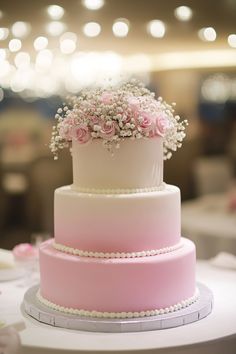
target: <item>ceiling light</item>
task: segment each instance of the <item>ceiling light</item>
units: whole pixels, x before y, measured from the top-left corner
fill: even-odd
[[[77,40],[77,35],[73,32],[65,32],[65,34],[64,32],[60,38],[60,41],[62,41],[66,39],[69,39],[75,42],[76,44]]]
[[[231,47],[236,48],[236,34],[230,34],[228,37],[228,43]]]
[[[36,90],[37,94],[43,97],[49,97],[57,92],[59,88],[58,82],[56,81],[54,77],[46,75],[40,75],[39,79],[37,81],[36,86]]]
[[[86,24],[85,24],[83,28],[83,32],[86,36],[91,37],[95,37],[99,35],[101,31],[101,27],[99,23],[94,22],[90,22]]]
[[[226,101],[230,96],[231,90],[231,81],[229,77],[225,75],[220,74],[216,74],[216,75],[209,76],[208,78],[204,80],[201,89],[201,93],[204,99],[210,101],[218,102],[222,103]]]
[[[0,40],[4,40],[8,37],[9,33],[9,32],[8,28],[0,28]]]
[[[5,60],[7,58],[7,54],[6,49],[0,49],[0,60]]]
[[[51,66],[53,58],[53,54],[52,53],[49,49],[46,49],[41,51],[37,54],[36,61],[36,70],[41,71],[43,71],[49,69]]]
[[[95,79],[96,75],[96,72],[100,70],[100,68],[98,64],[99,60],[98,55],[95,53],[81,54],[80,52],[80,54],[72,59],[70,65],[70,70],[73,78],[78,84],[88,86],[92,84]]]
[[[48,40],[47,38],[43,36],[41,36],[37,37],[34,41],[34,47],[36,51],[42,50],[46,48],[48,44]]]
[[[5,76],[9,73],[10,69],[10,65],[8,61],[6,60],[5,60],[1,62],[0,69],[0,78],[1,78]]]
[[[29,66],[30,62],[30,55],[26,52],[20,52],[16,54],[14,61],[17,68],[27,68]]]
[[[25,22],[19,21],[17,21],[12,25],[11,30],[14,36],[19,38],[23,38],[27,36],[29,33],[31,28],[30,24]]]
[[[125,71],[136,72],[134,73],[141,72],[151,72],[151,60],[149,55],[140,53],[141,54],[135,54],[125,58]]]
[[[24,91],[27,87],[27,79],[25,74],[26,73],[19,70],[18,72],[17,70],[15,74],[12,78],[10,84],[11,90],[14,92],[20,92]]]
[[[60,43],[60,49],[63,54],[70,54],[74,52],[76,48],[76,42],[71,39],[63,39]]]
[[[70,54],[74,52],[76,48],[77,36],[75,33],[71,32],[65,32],[60,38],[60,49],[63,54]]]
[[[126,37],[129,31],[129,21],[125,19],[119,19],[115,21],[112,27],[113,32],[116,37]]]
[[[12,39],[11,41],[10,39],[9,46],[9,50],[12,52],[16,52],[20,50],[22,45],[20,40],[18,39]]]
[[[164,37],[166,30],[165,23],[159,20],[153,20],[149,22],[147,26],[147,30],[151,36],[152,36],[156,38],[160,38]]]
[[[49,23],[46,28],[48,33],[53,36],[57,36],[61,35],[64,30],[66,29],[66,25],[62,22],[58,21],[53,21]]]
[[[216,37],[217,37],[215,29],[212,27],[206,27],[208,28],[203,28],[198,31],[198,35],[201,40],[206,41],[215,41]]]
[[[58,5],[51,5],[47,7],[47,12],[50,17],[54,20],[60,20],[63,16],[65,11],[64,11],[63,7],[62,7]]]
[[[191,19],[193,14],[191,8],[187,6],[180,6],[176,8],[174,12],[176,18],[181,21],[189,21]]]
[[[97,10],[103,7],[105,2],[104,0],[82,0],[82,2],[83,6],[90,10]]]

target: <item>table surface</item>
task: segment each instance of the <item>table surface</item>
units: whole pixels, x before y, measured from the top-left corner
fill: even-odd
[[[0,283],[0,320],[5,320],[8,325],[21,321],[25,322],[26,328],[20,332],[23,348],[34,350],[33,348],[40,348],[44,352],[46,348],[66,350],[76,350],[77,352],[118,351],[145,350],[165,348],[175,348],[179,346],[192,345],[214,341],[218,341],[230,336],[236,336],[236,271],[222,269],[212,265],[205,261],[197,261],[197,280],[205,284],[213,291],[214,297],[214,305],[213,312],[207,317],[197,322],[180,327],[158,331],[143,332],[135,333],[93,333],[55,328],[38,322],[27,316],[22,315],[20,308],[24,293],[28,285],[25,280],[21,279],[9,282],[4,282]]]

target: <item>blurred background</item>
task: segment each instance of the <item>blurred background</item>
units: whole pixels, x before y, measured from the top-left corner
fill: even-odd
[[[180,186],[182,195],[182,222],[183,234],[197,242],[199,258],[208,258],[222,251],[229,251],[236,254],[236,32],[236,0],[185,0],[160,1],[156,0],[80,0],[61,1],[41,0],[33,1],[1,0],[0,5],[0,247],[10,249],[19,242],[31,242],[40,235],[44,238],[53,235],[53,192],[56,187],[72,183],[71,157],[68,151],[63,152],[57,161],[53,160],[48,147],[55,112],[67,94],[76,94],[83,87],[107,83],[109,78],[114,82],[133,77],[139,78],[151,89],[166,100],[177,104],[177,113],[188,120],[187,137],[182,149],[175,153],[173,159],[165,163],[165,181]]]

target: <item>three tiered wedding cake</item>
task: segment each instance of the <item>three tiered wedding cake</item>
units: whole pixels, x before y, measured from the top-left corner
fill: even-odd
[[[180,190],[175,186],[163,183],[163,158],[171,158],[171,152],[180,147],[184,136],[185,121],[174,115],[173,107],[160,98],[156,100],[153,94],[138,82],[131,81],[117,88],[86,90],[78,97],[73,97],[70,102],[71,107],[60,108],[56,116],[57,124],[53,129],[51,148],[57,159],[58,151],[72,142],[73,176],[73,185],[58,188],[55,192],[55,238],[43,243],[40,248],[40,266],[41,282],[38,297],[41,303],[62,312],[84,316],[111,318],[128,318],[158,315],[179,310],[195,302],[198,296],[195,280],[195,246],[191,241],[181,237]]]

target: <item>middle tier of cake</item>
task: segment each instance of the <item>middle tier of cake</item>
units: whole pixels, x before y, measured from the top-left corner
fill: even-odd
[[[177,248],[180,243],[181,228],[180,209],[180,191],[178,187],[170,185],[165,185],[163,189],[159,191],[123,194],[109,194],[83,193],[73,190],[72,186],[66,186],[58,188],[55,192],[54,212],[55,234],[55,246],[60,250],[80,255],[83,251],[87,256],[87,252],[111,253],[113,258],[115,253],[126,253],[128,257],[133,256],[127,253],[148,252],[152,252],[151,255],[167,252]]]

